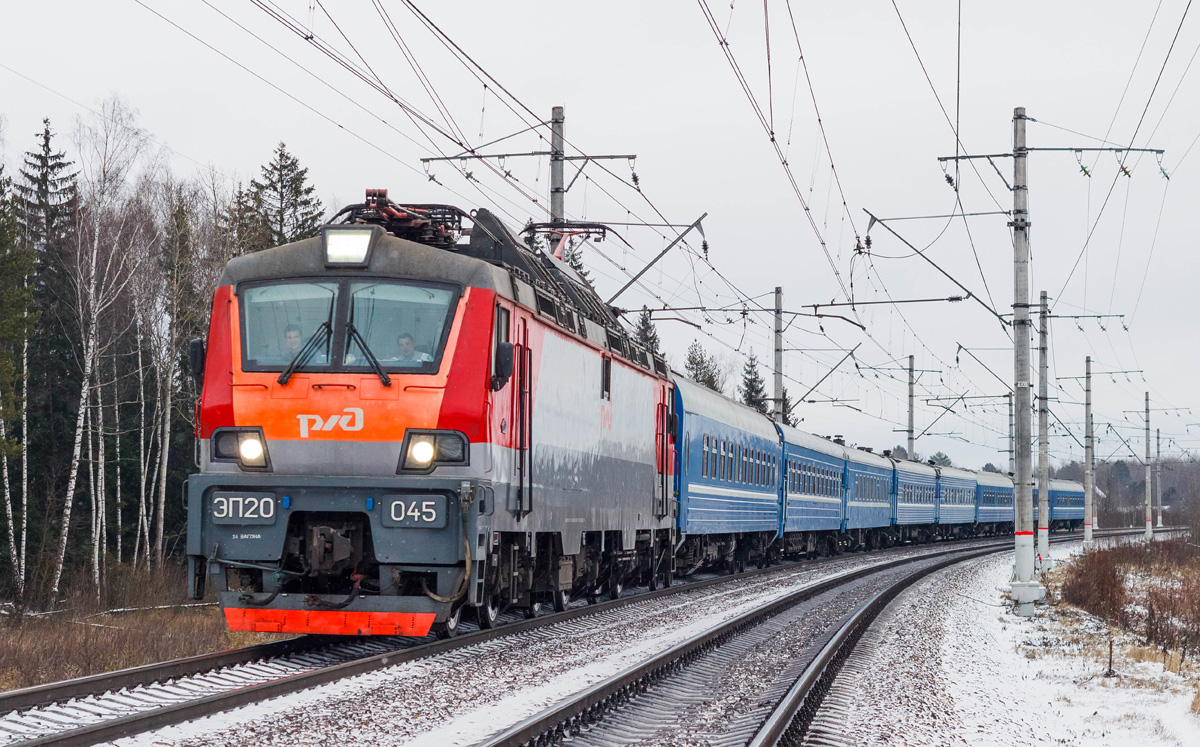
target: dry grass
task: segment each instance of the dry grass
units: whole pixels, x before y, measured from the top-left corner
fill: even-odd
[[[0,625],[0,690],[8,690],[215,651],[219,651],[285,637],[270,635],[230,632],[217,607],[177,607],[104,614],[103,609],[153,607],[188,603],[183,594],[183,576],[180,568],[164,568],[150,575],[127,573],[123,577],[111,579],[109,597],[103,606],[84,594],[67,596],[73,603],[71,607],[54,614],[13,616],[6,625]]]
[[[1190,709],[1192,713],[1200,715],[1200,688],[1198,688],[1195,696],[1191,704]]]

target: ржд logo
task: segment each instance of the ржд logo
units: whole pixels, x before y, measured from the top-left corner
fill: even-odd
[[[360,431],[363,427],[363,412],[361,408],[353,407],[344,408],[344,414],[332,414],[326,421],[322,416],[314,414],[303,414],[297,415],[300,425],[300,438],[308,438],[311,431],[330,431],[339,426],[344,431]]]

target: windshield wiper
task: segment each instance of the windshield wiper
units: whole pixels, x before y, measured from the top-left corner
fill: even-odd
[[[378,360],[369,347],[364,337],[355,327],[352,322],[347,322],[346,328],[350,338],[358,343],[360,350],[373,370],[379,378],[384,387],[391,387],[391,382],[390,378]]]
[[[321,324],[308,339],[287,367],[280,375],[277,380],[279,384],[286,385],[297,369],[304,365],[316,350],[331,334],[331,324],[327,321]]]

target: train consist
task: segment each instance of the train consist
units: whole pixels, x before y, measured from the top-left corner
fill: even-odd
[[[670,371],[664,360],[641,347],[586,281],[555,255],[520,242],[493,214],[438,205],[398,205],[372,189],[363,203],[346,208],[315,237],[230,260],[217,286],[207,342],[193,341],[190,367],[203,386],[196,420],[199,470],[186,484],[190,594],[197,599],[215,588],[230,628],[251,631],[343,634],[454,635],[466,610],[486,629],[506,607],[535,615],[544,604],[560,611],[573,599],[617,595],[630,582],[657,587],[707,566],[737,571],[778,559],[1013,531],[1013,486],[1009,478],[899,460],[786,427]],[[1050,496],[1052,529],[1082,524],[1082,488],[1054,480]]]

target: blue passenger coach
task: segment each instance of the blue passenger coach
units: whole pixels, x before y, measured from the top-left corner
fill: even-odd
[[[900,540],[914,539],[918,533],[903,529],[909,525],[932,525],[936,519],[937,485],[936,471],[932,466],[909,460],[893,460],[895,464],[896,486],[896,509],[894,513],[894,524],[901,528]]]
[[[779,465],[781,452],[780,437],[773,422],[755,411],[680,376],[675,375],[675,410],[681,414],[677,449],[681,449],[684,467],[677,476],[678,508],[678,526],[683,540],[702,539],[689,556],[696,562],[739,555],[743,563],[750,550],[772,541],[778,536],[780,526]]]
[[[977,485],[976,473],[951,467],[942,467],[938,470],[938,502],[937,523],[943,527],[941,534],[944,536],[961,533],[955,530],[947,529],[948,525],[969,524],[975,522]]]
[[[981,524],[1012,524],[1014,520],[1014,490],[1012,480],[1006,475],[985,471],[977,474],[977,522]],[[990,531],[998,531],[998,527],[991,527]]]
[[[784,497],[783,532],[839,531],[843,528],[845,487],[846,448],[827,439],[803,432],[786,425],[778,425],[783,439],[784,458],[783,465],[783,491]]]
[[[887,529],[892,523],[895,484],[892,460],[860,448],[847,448],[847,456],[846,531]],[[872,531],[860,538],[858,543],[874,547],[877,543],[876,535],[881,533]]]
[[[1082,487],[1073,481],[1059,480],[1050,480],[1050,509],[1051,529],[1074,529],[1082,525],[1084,516],[1084,495]]]

